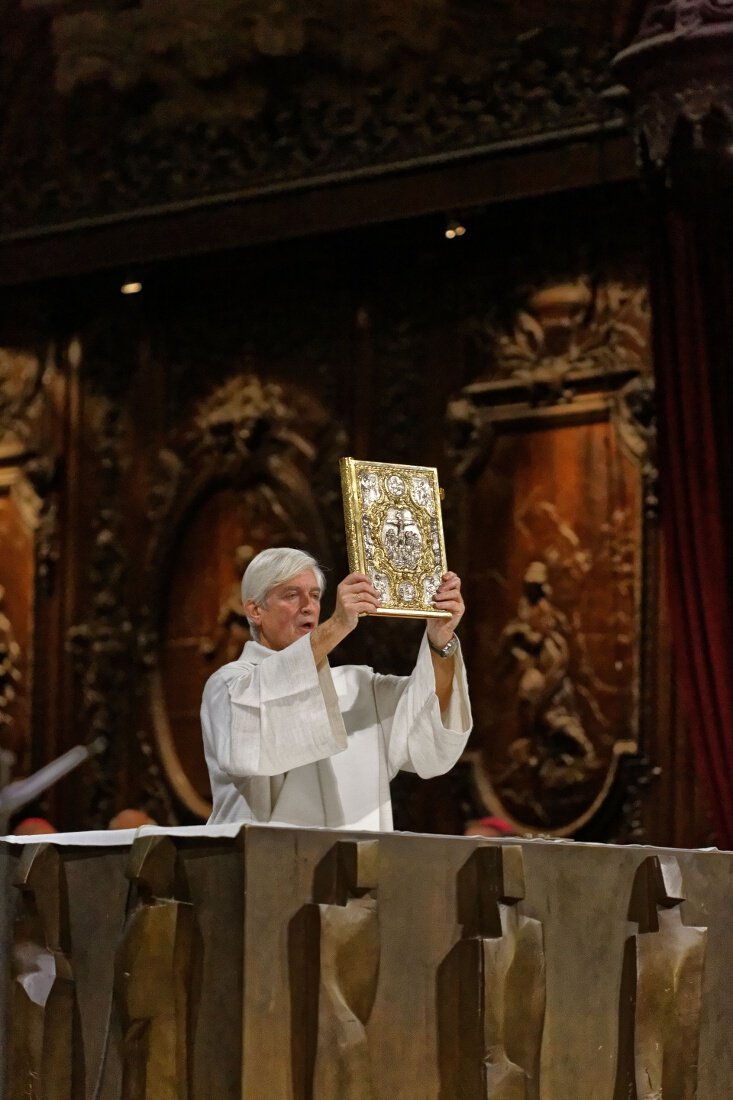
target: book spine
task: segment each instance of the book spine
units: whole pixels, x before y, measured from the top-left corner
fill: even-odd
[[[348,560],[350,572],[365,572],[365,567],[363,548],[363,539],[360,524],[360,516],[354,459],[349,458],[341,458],[339,462],[341,481]]]

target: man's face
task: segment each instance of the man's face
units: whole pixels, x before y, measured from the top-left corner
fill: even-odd
[[[260,605],[251,600],[245,604],[245,612],[260,629],[260,644],[279,652],[318,626],[320,611],[320,591],[318,582],[312,570],[305,570],[287,581],[273,587],[268,593],[264,604]]]

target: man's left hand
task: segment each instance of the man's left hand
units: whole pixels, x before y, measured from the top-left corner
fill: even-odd
[[[443,648],[451,639],[465,611],[465,607],[461,592],[461,579],[454,571],[445,573],[433,599],[434,606],[438,610],[450,612],[450,619],[429,619],[427,623],[427,636],[431,644],[437,648]]]

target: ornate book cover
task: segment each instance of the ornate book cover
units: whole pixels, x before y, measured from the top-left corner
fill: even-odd
[[[446,569],[446,564],[440,502],[441,497],[436,468],[364,461],[346,457],[340,460],[340,467],[349,563],[350,570],[368,574],[381,596],[382,604],[376,614],[400,617],[450,617],[448,613],[434,609],[432,598]]]

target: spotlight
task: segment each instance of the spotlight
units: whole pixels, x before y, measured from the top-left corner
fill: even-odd
[[[131,282],[127,282],[121,285],[120,292],[125,295],[130,295],[139,293],[142,289],[142,282],[132,281]]]
[[[465,227],[459,219],[455,217],[448,218],[448,220],[445,232],[445,237],[450,240],[465,235],[466,231]]]

